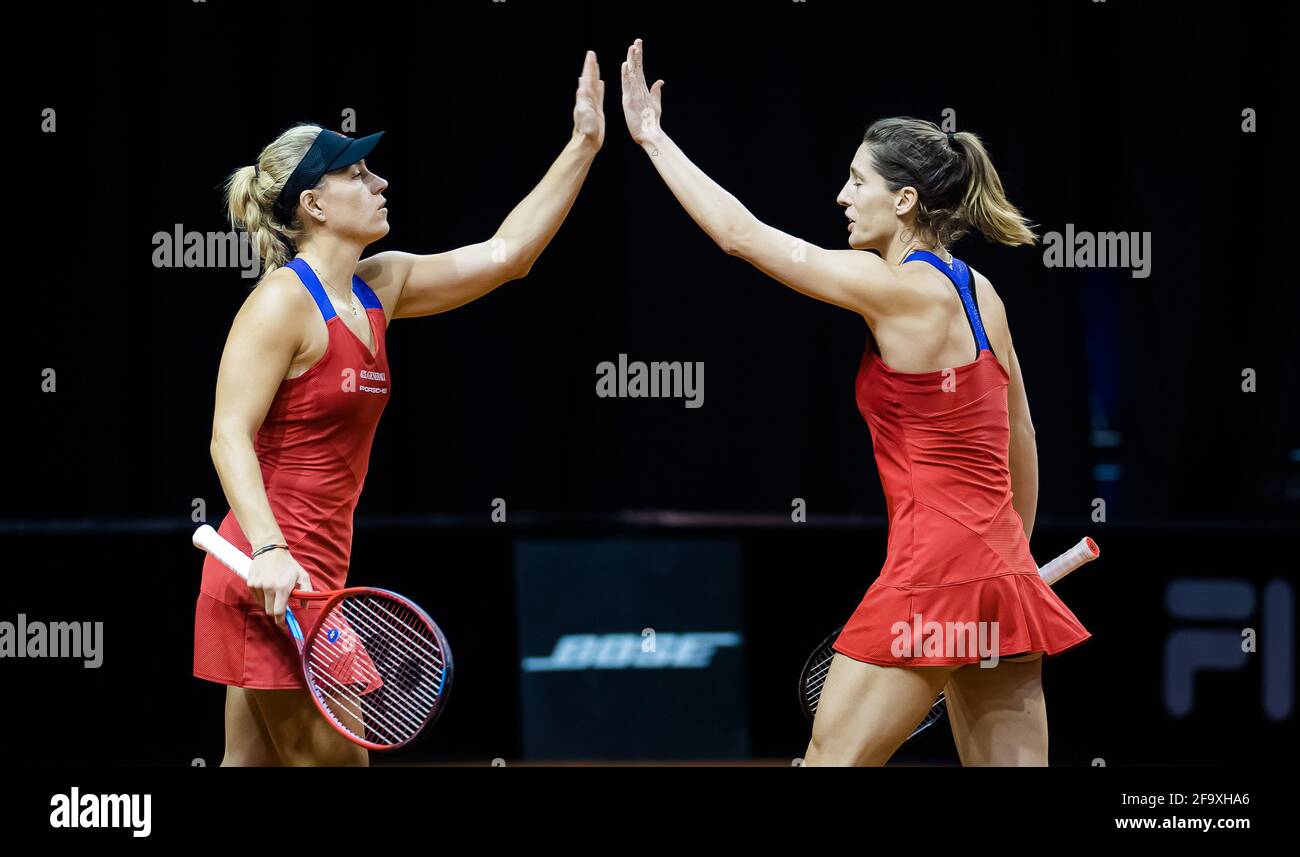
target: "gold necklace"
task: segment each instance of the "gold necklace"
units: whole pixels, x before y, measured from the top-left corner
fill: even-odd
[[[332,288],[329,282],[309,261],[308,264],[329,291],[336,296],[340,294]],[[349,292],[350,301],[349,306],[354,318],[359,318],[360,314],[357,306],[355,293]]]

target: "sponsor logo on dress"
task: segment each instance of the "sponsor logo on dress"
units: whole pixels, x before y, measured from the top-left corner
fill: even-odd
[[[365,370],[361,370],[360,375],[362,380],[378,381],[383,382],[387,380],[385,372],[380,372]],[[383,394],[388,394],[388,386],[380,387],[358,384],[358,390],[363,392]]]

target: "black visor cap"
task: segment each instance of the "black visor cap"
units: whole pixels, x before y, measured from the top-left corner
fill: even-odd
[[[368,156],[383,135],[382,131],[356,140],[328,129],[322,130],[292,173],[276,200],[274,208],[279,223],[286,224],[291,223],[301,191],[315,187],[326,173],[357,163]]]

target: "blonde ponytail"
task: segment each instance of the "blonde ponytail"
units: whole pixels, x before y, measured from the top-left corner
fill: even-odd
[[[274,141],[266,146],[259,155],[255,165],[237,168],[225,181],[225,203],[232,225],[248,234],[262,263],[263,274],[268,273],[286,264],[296,252],[295,246],[305,231],[295,211],[293,223],[278,223],[274,210],[274,203],[294,169],[322,130],[319,126],[300,124],[285,131]]]

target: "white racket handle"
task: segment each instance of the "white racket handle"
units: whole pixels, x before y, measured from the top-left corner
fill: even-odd
[[[227,540],[208,524],[204,524],[195,531],[192,538],[194,545],[210,554],[247,582],[252,563],[252,559],[241,551],[237,546]]]
[[[1091,538],[1085,537],[1077,544],[1043,566],[1039,570],[1040,576],[1049,585],[1053,585],[1079,567],[1099,557],[1099,547]]]

